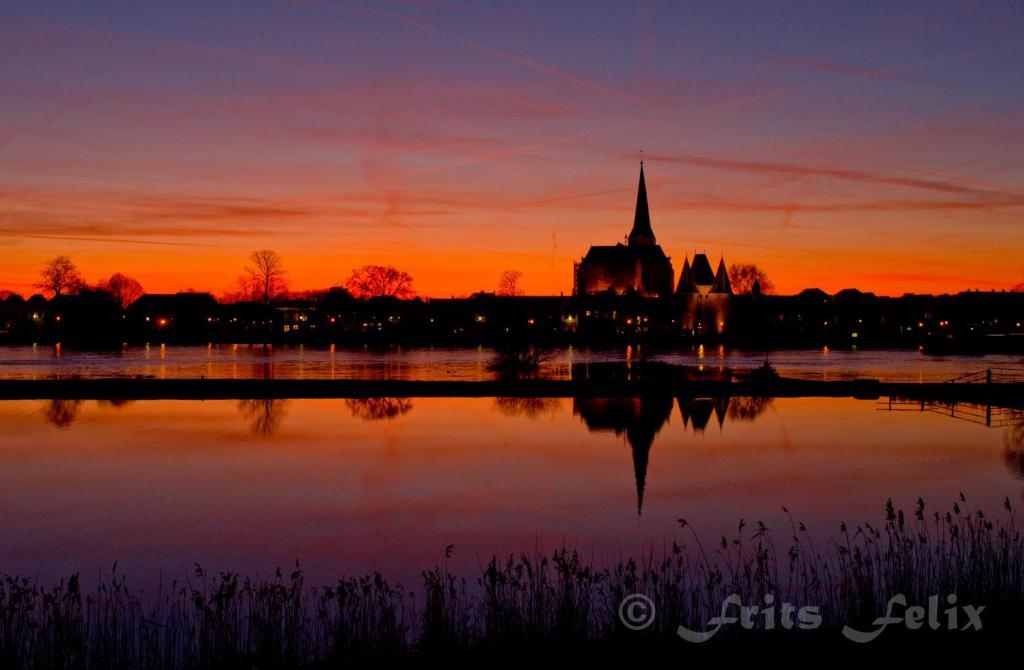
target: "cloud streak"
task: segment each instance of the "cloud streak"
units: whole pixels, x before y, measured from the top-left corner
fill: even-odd
[[[934,86],[958,88],[969,90],[979,90],[974,87],[962,83],[929,78],[911,74],[892,69],[875,68],[824,61],[808,58],[790,57],[718,47],[716,50],[726,53],[750,57],[763,61],[777,63],[801,68],[818,70],[859,77],[923,84]]]
[[[114,237],[94,237],[53,234],[55,235],[21,233],[15,236],[28,239],[56,240],[77,241],[107,243],[142,245],[168,246],[177,247],[190,247],[223,246],[223,245],[206,244],[194,242],[176,242],[118,238]],[[0,229],[0,236],[6,235],[5,229]]]
[[[691,209],[736,212],[828,213],[839,212],[903,212],[926,211],[969,211],[1024,207],[1024,198],[998,198],[967,200],[893,200],[871,201],[829,202],[769,202],[720,200],[710,199],[677,200],[661,203],[666,210],[686,210]]]
[[[943,180],[886,174],[851,168],[806,165],[790,163],[719,158],[702,155],[652,155],[649,159],[673,164],[750,174],[788,175],[796,177],[827,178],[863,184],[924,190],[946,194],[983,197],[1000,196],[1010,200],[1019,200],[1022,196],[1016,194],[989,190]]]

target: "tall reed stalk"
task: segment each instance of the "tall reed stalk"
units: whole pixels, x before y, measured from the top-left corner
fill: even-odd
[[[679,519],[680,538],[667,549],[604,567],[591,566],[570,548],[547,554],[493,557],[473,580],[449,572],[450,546],[441,565],[423,573],[420,593],[391,585],[381,574],[343,579],[330,586],[308,587],[300,569],[260,581],[229,573],[209,575],[198,565],[190,578],[143,599],[116,569],[86,594],[76,575],[48,587],[31,578],[0,574],[0,668],[24,669],[302,667],[355,659],[418,658],[476,650],[543,647],[589,643],[614,644],[637,635],[621,626],[617,608],[624,597],[640,592],[653,600],[658,614],[645,639],[671,637],[679,624],[698,630],[720,611],[724,598],[737,593],[745,603],[759,604],[770,593],[777,602],[818,606],[826,629],[875,618],[895,593],[919,603],[934,595],[955,594],[961,603],[972,602],[1018,622],[1024,613],[1024,545],[1008,498],[1001,518],[991,519],[961,498],[947,513],[928,513],[922,499],[909,518],[889,501],[880,525],[840,526],[838,536],[819,542],[786,511],[790,525],[783,533],[741,521],[731,537],[723,536],[715,547],[706,547],[685,520]]]

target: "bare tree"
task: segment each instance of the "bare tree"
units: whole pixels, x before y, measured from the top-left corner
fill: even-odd
[[[259,301],[261,296],[258,283],[249,274],[243,274],[237,278],[237,291],[231,295],[231,302],[252,302]]]
[[[59,428],[65,428],[72,424],[76,418],[83,403],[82,400],[53,399],[46,402],[43,409],[46,419],[55,426]]]
[[[239,284],[243,289],[243,293],[248,293],[252,299],[269,303],[286,291],[285,272],[281,257],[273,250],[264,249],[255,251],[250,255],[251,266],[246,266],[244,275],[239,280]]]
[[[238,401],[238,408],[243,417],[250,422],[250,429],[254,434],[268,436],[274,434],[280,428],[287,411],[287,400],[279,399],[263,398],[265,399],[247,399]]]
[[[353,417],[367,421],[388,420],[401,416],[412,410],[413,404],[411,400],[407,398],[380,397],[379,398],[350,399],[345,401]]]
[[[75,293],[82,287],[84,281],[73,262],[65,256],[60,255],[46,263],[40,273],[41,281],[37,283],[36,287],[53,293],[54,297]]]
[[[410,275],[391,266],[371,265],[366,265],[354,271],[346,283],[346,287],[356,298],[392,297],[402,299],[412,297],[415,292],[412,285],[413,279]]]
[[[1014,286],[1011,290],[1011,291],[1016,292],[1024,292],[1024,282],[1023,282]]]
[[[740,294],[752,293],[755,283],[755,281],[759,286],[761,294],[771,294],[774,290],[774,285],[768,277],[765,272],[753,264],[732,264],[729,268],[729,278],[734,292]]]
[[[519,287],[519,281],[523,275],[522,271],[514,270],[505,270],[500,274],[496,294],[503,296],[511,296],[522,295],[523,291]]]
[[[119,273],[115,273],[101,286],[106,290],[112,294],[123,311],[136,300],[144,294],[143,286],[135,278]]]
[[[524,417],[535,419],[544,414],[554,414],[561,408],[562,402],[559,398],[525,398],[501,397],[494,400],[494,408],[505,416],[514,417]]]
[[[767,410],[772,407],[773,400],[770,398],[754,397],[748,396],[746,397],[735,397],[730,400],[728,406],[727,415],[729,419],[737,421],[753,421]]]

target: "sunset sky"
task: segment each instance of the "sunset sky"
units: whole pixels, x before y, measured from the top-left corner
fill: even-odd
[[[570,293],[572,265],[592,245],[620,242],[632,223],[640,149],[644,153],[654,232],[678,268],[693,250],[761,266],[784,294],[812,286],[832,291],[852,286],[885,294],[1007,288],[1024,281],[1024,3],[921,3],[657,2],[336,2],[325,0],[154,2],[0,2],[0,288],[31,294],[41,263],[58,254],[69,255],[93,283],[119,270],[137,277],[148,291],[230,291],[252,249],[275,248],[284,258],[291,288],[301,291],[343,283],[354,267],[367,263],[393,264],[413,275],[419,295],[448,296],[493,289],[502,269],[521,269],[523,289],[532,294]]]

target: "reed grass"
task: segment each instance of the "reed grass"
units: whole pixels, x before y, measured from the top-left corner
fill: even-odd
[[[232,573],[209,575],[198,565],[188,579],[146,597],[131,588],[116,567],[94,589],[84,592],[76,575],[48,587],[31,578],[0,575],[0,668],[217,668],[326,667],[342,661],[379,660],[407,661],[499,649],[568,648],[577,643],[612,645],[671,638],[679,624],[700,630],[729,594],[739,594],[744,603],[759,603],[769,593],[779,602],[819,606],[825,630],[872,619],[882,613],[889,598],[898,593],[922,603],[930,596],[956,594],[960,602],[984,605],[995,615],[1017,623],[1024,612],[1024,545],[1008,498],[1002,515],[991,519],[961,498],[947,512],[928,512],[922,499],[909,515],[887,503],[885,517],[878,525],[840,526],[837,536],[816,541],[802,523],[788,515],[790,526],[781,531],[742,521],[713,547],[704,545],[685,519],[679,519],[679,540],[663,550],[603,567],[593,566],[568,547],[549,553],[491,558],[473,579],[450,573],[451,546],[441,564],[423,573],[417,592],[391,584],[380,574],[342,579],[332,585],[309,587],[300,568],[267,580],[251,580]],[[620,601],[637,592],[652,598],[658,611],[654,624],[641,634],[624,629],[617,616]]]

